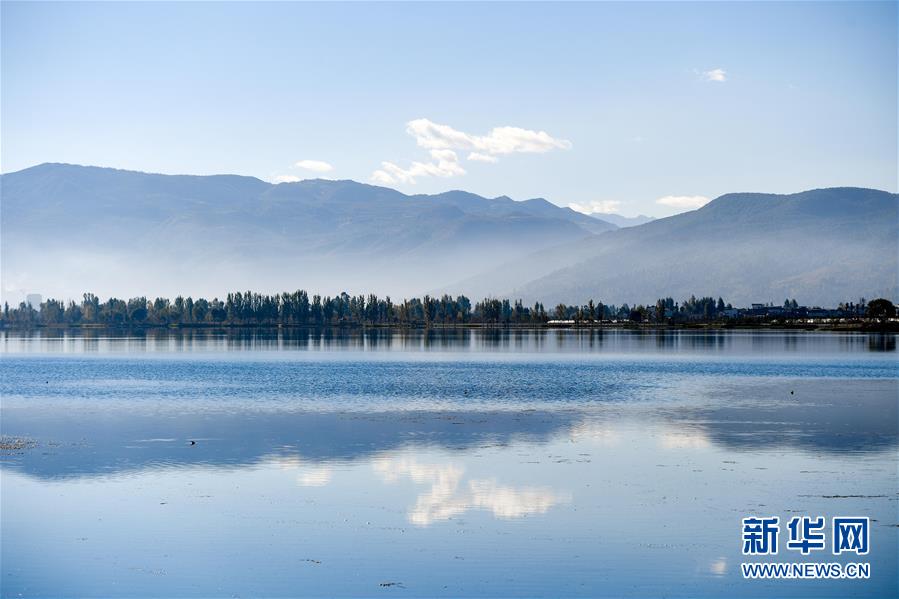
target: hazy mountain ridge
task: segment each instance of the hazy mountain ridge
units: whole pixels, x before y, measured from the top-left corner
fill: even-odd
[[[104,295],[219,295],[234,288],[270,292],[300,288],[323,294],[372,292],[397,297],[432,292],[464,293],[475,298],[491,295],[571,304],[592,298],[608,302],[650,302],[661,296],[720,295],[737,304],[795,298],[805,303],[833,304],[862,295],[897,298],[898,195],[859,188],[818,189],[791,195],[740,193],[723,195],[701,209],[623,229],[542,199],[517,202],[505,197],[489,199],[459,190],[433,195],[407,195],[388,188],[348,181],[312,180],[274,185],[254,178],[231,175],[203,176],[150,174],[104,168],[47,164],[0,176],[0,213],[4,292],[37,292],[64,298],[88,290]]]
[[[501,293],[551,301],[585,301],[590,297],[613,301],[649,301],[669,295],[679,300],[693,293],[719,295],[742,305],[760,301],[774,301],[794,297],[806,303],[831,305],[863,295],[898,298],[897,269],[899,196],[887,192],[857,188],[829,188],[787,195],[740,193],[723,195],[700,209],[553,249],[553,257],[548,261],[536,255],[523,259],[534,274],[529,280],[516,282]],[[569,263],[560,267],[552,265],[559,255],[571,255]],[[486,273],[480,280],[490,279],[494,273]]]
[[[349,181],[310,180],[273,185],[252,177],[165,175],[75,165],[45,164],[0,177],[5,288],[56,294],[73,289],[112,293],[202,293],[213,295],[235,288],[278,290],[299,287],[329,293],[344,291],[410,294],[479,272],[522,253],[614,229],[611,225],[541,200],[517,202],[505,197],[492,199],[457,191],[432,196],[403,194],[392,189]]]

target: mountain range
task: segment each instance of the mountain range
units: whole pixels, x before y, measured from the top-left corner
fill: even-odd
[[[881,191],[857,188],[831,188],[786,195],[743,193],[725,194],[700,209],[576,241],[507,264],[462,282],[461,286],[479,294],[499,292],[529,300],[537,298],[550,303],[580,298],[647,299],[670,296],[679,300],[692,294],[722,296],[738,305],[795,298],[806,305],[832,305],[861,296],[898,299],[897,260],[899,253],[899,196]]]
[[[252,177],[165,175],[62,164],[45,164],[0,176],[0,246],[4,298],[34,292],[56,297],[79,297],[81,292],[123,296],[221,295],[235,288],[269,292],[302,288],[323,294],[372,292],[399,298],[431,292],[464,293],[474,298],[488,295],[577,304],[591,298],[608,302],[652,302],[662,296],[719,295],[736,304],[794,298],[806,304],[832,304],[864,295],[897,298],[897,231],[899,195],[861,188],[832,188],[787,195],[741,193],[724,195],[697,210],[626,227],[539,199],[515,201],[507,197],[486,198],[459,190],[433,195],[406,195],[395,190],[351,181],[312,180],[274,185]]]

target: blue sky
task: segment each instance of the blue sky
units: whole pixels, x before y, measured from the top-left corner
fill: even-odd
[[[6,173],[44,162],[70,162],[166,173],[237,173],[274,181],[321,176],[383,183],[411,194],[463,189],[489,196],[540,197],[581,209],[666,216],[730,191],[792,192],[818,187],[853,185],[897,191],[897,11],[895,3],[808,3],[392,4],[82,4],[2,3],[0,167]]]

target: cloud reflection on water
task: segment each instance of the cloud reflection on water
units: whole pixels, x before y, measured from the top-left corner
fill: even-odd
[[[332,476],[332,469],[329,465],[310,463],[305,463],[299,456],[291,455],[284,456],[280,455],[272,458],[271,462],[279,468],[279,469],[295,473],[297,485],[305,487],[323,487],[330,483]]]
[[[555,505],[570,502],[571,494],[554,491],[547,487],[516,487],[499,484],[495,478],[470,479],[463,485],[465,467],[455,463],[433,464],[422,463],[412,457],[398,457],[380,456],[372,461],[373,470],[389,485],[407,477],[417,484],[431,485],[428,490],[420,494],[407,515],[409,522],[415,525],[425,527],[437,521],[447,520],[471,510],[479,509],[491,512],[494,517],[501,519],[513,519],[545,513]]]
[[[662,432],[659,438],[659,446],[664,449],[705,449],[710,447],[711,443],[707,435],[702,431],[686,430],[667,430]]]
[[[713,575],[719,577],[724,576],[727,572],[728,561],[726,557],[720,557],[713,560],[709,566],[709,572]]]

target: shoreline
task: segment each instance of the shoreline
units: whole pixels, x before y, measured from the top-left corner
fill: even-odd
[[[838,323],[774,322],[755,323],[750,322],[716,322],[672,323],[604,322],[560,323],[423,323],[419,324],[401,323],[384,324],[340,323],[318,325],[283,323],[259,324],[219,323],[143,324],[126,324],[118,325],[96,324],[63,325],[59,324],[0,325],[0,331],[20,332],[25,331],[117,331],[232,330],[324,330],[328,329],[349,330],[412,330],[435,331],[470,330],[581,330],[678,331],[682,330],[703,331],[751,330],[764,331],[798,331],[899,333],[899,321],[878,322],[874,321],[858,321]]]

